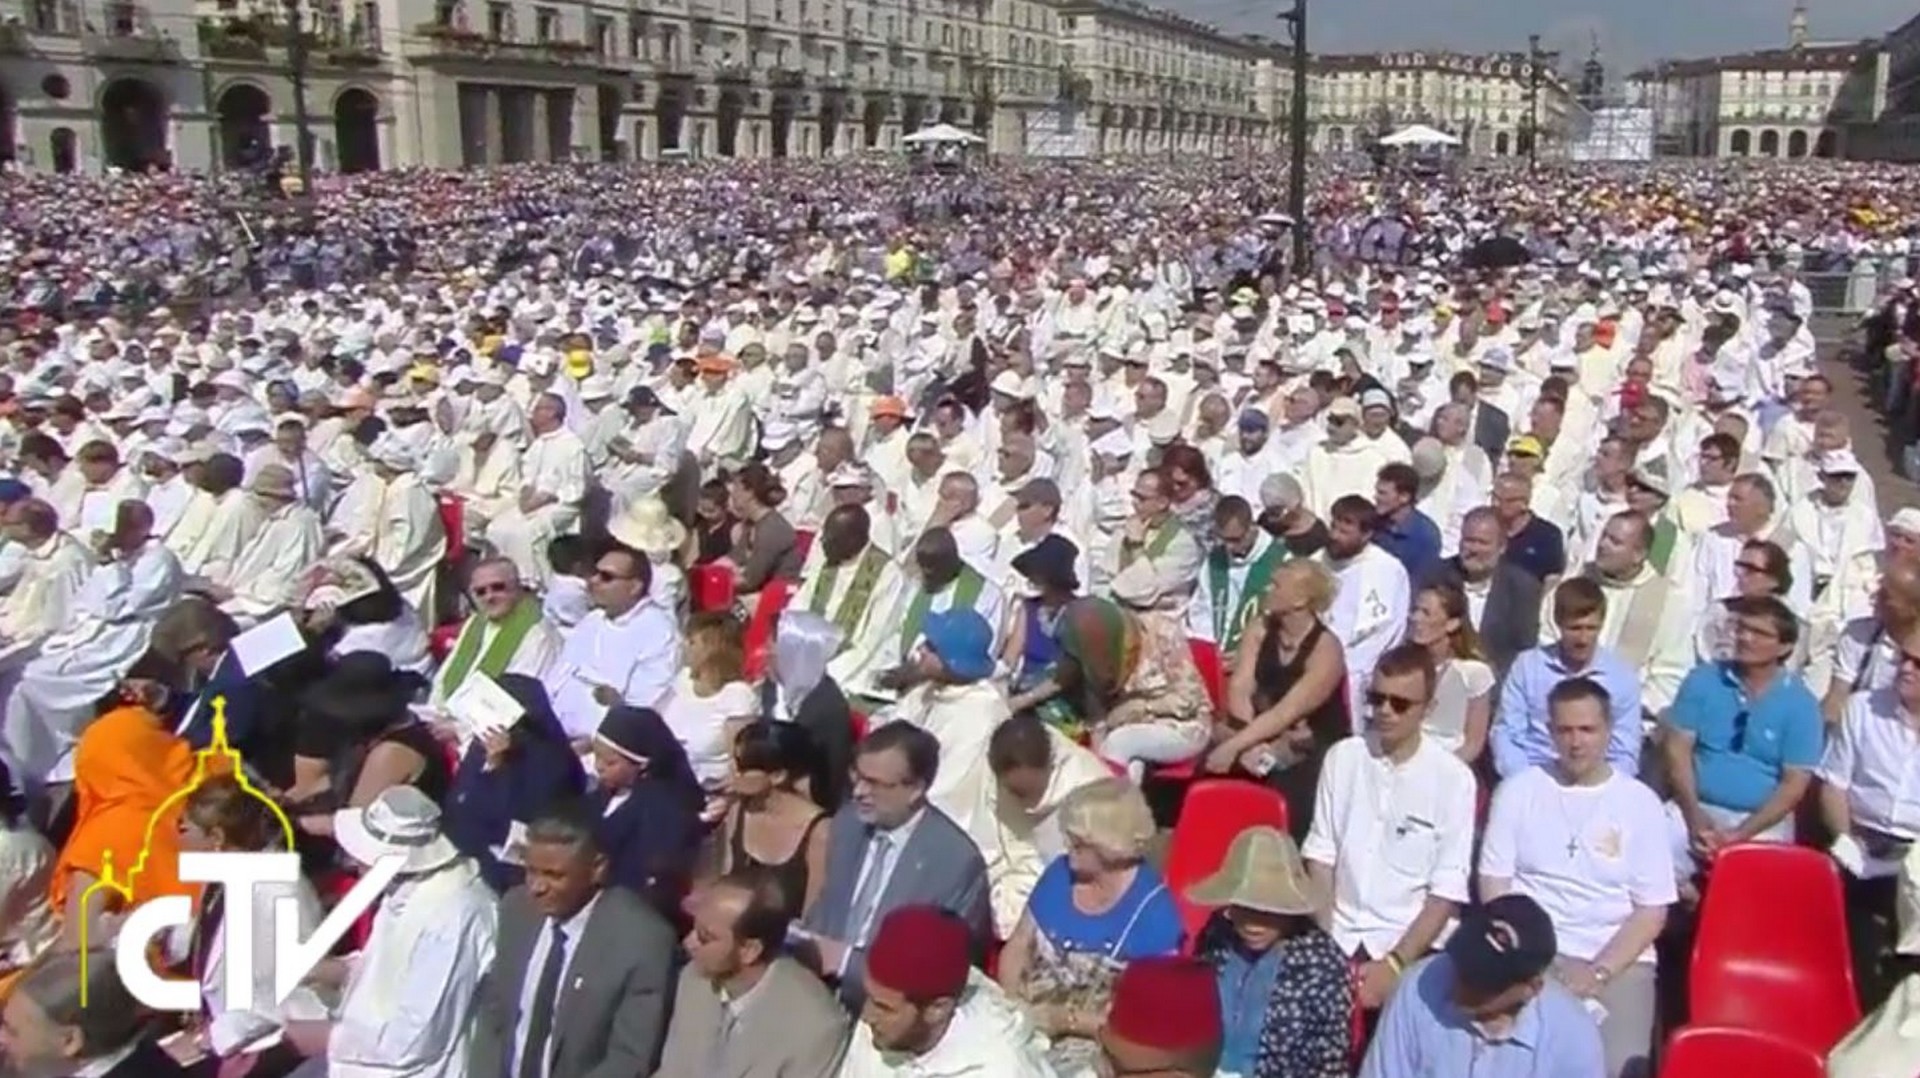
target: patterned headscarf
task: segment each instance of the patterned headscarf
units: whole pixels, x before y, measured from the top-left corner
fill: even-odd
[[[1080,598],[1063,608],[1057,628],[1057,638],[1060,649],[1078,664],[1091,692],[1102,699],[1110,699],[1120,693],[1130,680],[1141,656],[1141,637],[1137,624],[1129,614],[1113,602],[1099,598]]]

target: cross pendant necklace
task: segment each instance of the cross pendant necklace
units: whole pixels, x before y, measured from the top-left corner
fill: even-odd
[[[1577,856],[1579,843],[1577,835],[1569,838],[1566,849],[1569,860]]]

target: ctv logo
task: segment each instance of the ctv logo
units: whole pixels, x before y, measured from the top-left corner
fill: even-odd
[[[155,827],[207,778],[209,765],[222,760],[243,789],[269,807],[282,828],[284,851],[182,852],[177,873],[182,881],[222,886],[226,1008],[236,1010],[270,1010],[283,1002],[369,908],[374,906],[405,865],[404,855],[387,856],[369,868],[305,941],[299,938],[297,901],[291,893],[277,896],[272,903],[273,1000],[255,999],[256,888],[268,884],[290,889],[301,877],[294,828],[285,811],[251,783],[226,738],[225,697],[213,700],[214,730],[211,745],[197,754],[195,773],[187,784],[164,801],[148,820],[146,843],[124,883],[115,878],[110,852],[103,860],[101,878],[81,895],[81,1005],[87,1006],[87,905],[101,892],[116,895],[124,902],[132,902],[133,880],[145,866]],[[202,986],[198,980],[176,980],[157,975],[150,958],[153,945],[170,929],[190,927],[194,921],[193,900],[174,894],[150,900],[128,910],[112,948],[116,968],[131,995],[144,1006],[158,1011],[194,1013],[202,1010]]]

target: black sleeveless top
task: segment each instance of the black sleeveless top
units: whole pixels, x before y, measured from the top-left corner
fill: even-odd
[[[1302,641],[1291,661],[1283,661],[1280,656],[1278,618],[1268,615],[1266,622],[1266,637],[1256,659],[1253,702],[1256,714],[1277,704],[1304,675],[1307,661],[1326,629],[1322,623],[1316,622]],[[1305,726],[1313,734],[1313,746],[1308,755],[1319,755],[1352,732],[1346,693],[1337,685],[1328,698],[1306,717]]]
[[[744,813],[736,815],[729,844],[732,865],[735,870],[748,869],[776,880],[787,898],[789,913],[797,918],[802,911],[810,880],[806,853],[814,830],[830,818],[826,813],[817,814],[808,824],[793,852],[785,862],[771,863],[754,858],[744,846]]]

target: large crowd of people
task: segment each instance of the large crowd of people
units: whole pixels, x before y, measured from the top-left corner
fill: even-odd
[[[1844,163],[1493,167],[1422,176],[1316,162],[1305,221],[1287,218],[1284,170],[1224,162],[998,165],[936,177],[882,162],[560,166],[328,177],[284,203],[205,176],[0,177],[0,1060],[20,1078],[469,1078],[1092,1078],[1096,1076],[1649,1078],[1683,1008],[1686,941],[1722,851],[1763,842],[1827,850],[1841,871],[1858,1003],[1870,1012],[1916,967],[1896,913],[1920,815],[1920,512],[1876,493],[1877,436],[1834,407],[1834,379],[1856,377],[1813,333],[1844,309],[1897,431],[1918,410],[1920,208],[1908,170]],[[183,852],[283,849],[292,825],[303,878],[254,893],[253,1005],[229,1006],[224,894],[181,878]],[[137,905],[170,895],[192,899],[194,923],[157,941],[153,966],[204,986],[201,1014],[153,1015],[98,952]],[[401,876],[331,957],[282,999],[269,943],[282,900],[307,936],[361,872],[398,859]],[[1194,877],[1166,864],[1166,829],[1187,790],[1225,781],[1272,806]]]

